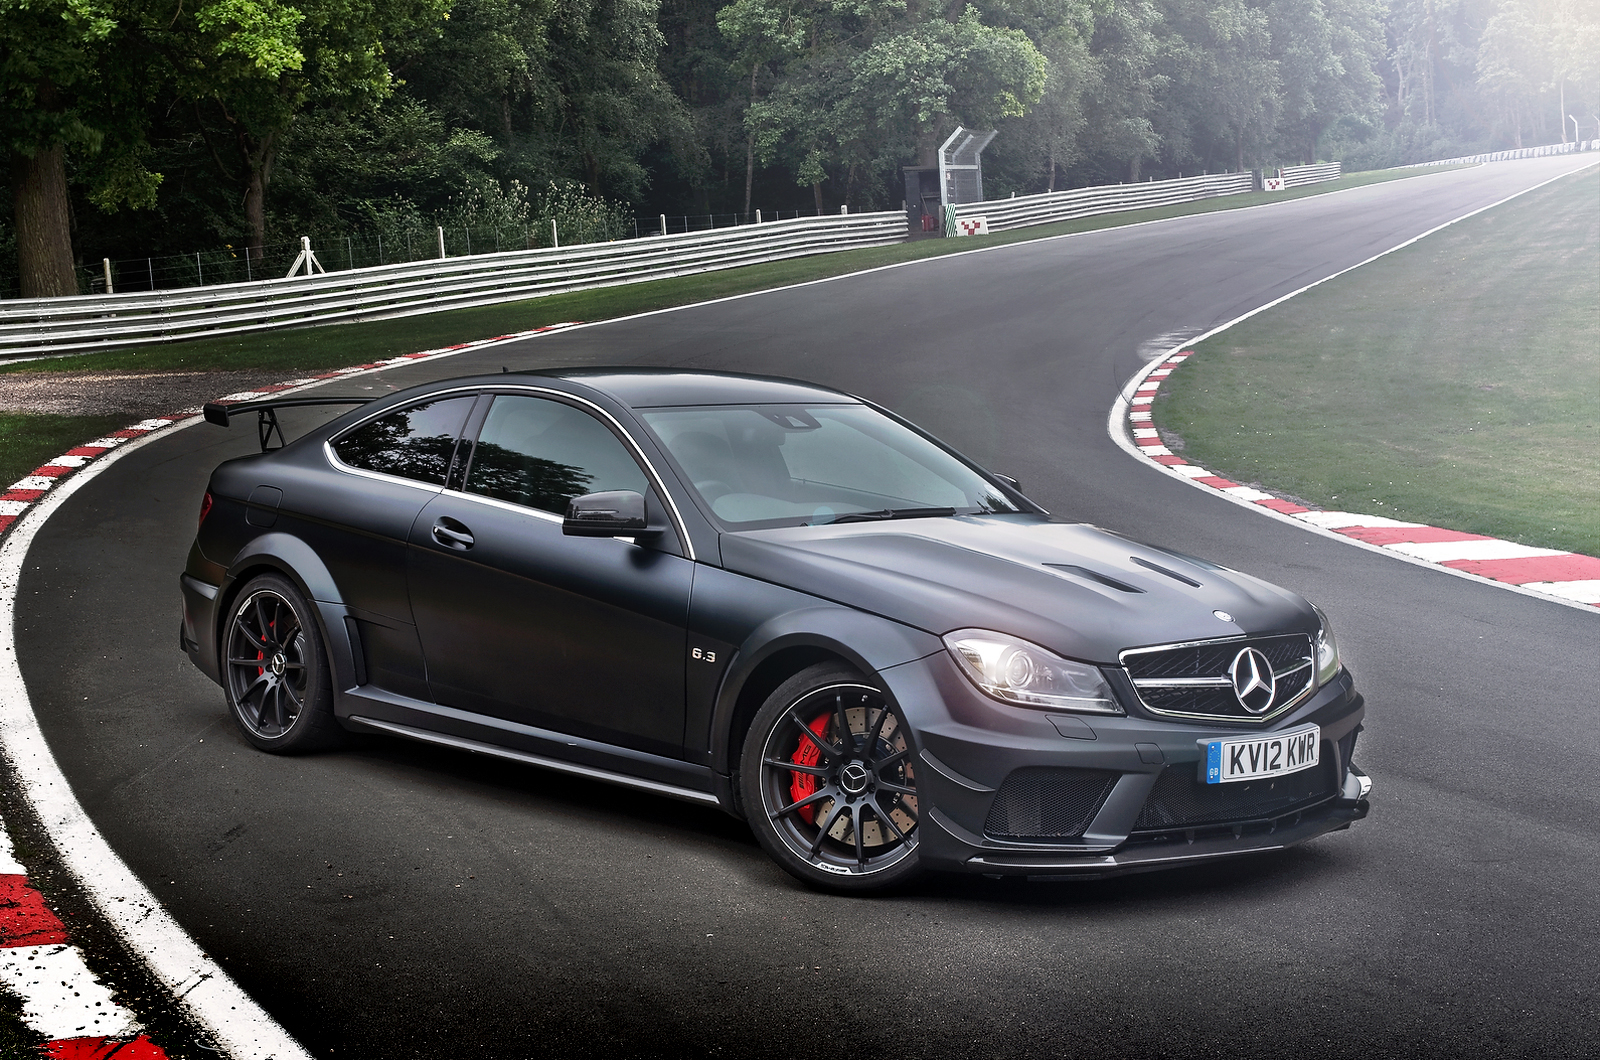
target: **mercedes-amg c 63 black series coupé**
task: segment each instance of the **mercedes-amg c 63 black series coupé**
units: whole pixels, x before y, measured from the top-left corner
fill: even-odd
[[[1101,876],[1287,847],[1366,816],[1369,782],[1351,760],[1364,709],[1323,614],[1300,596],[1229,569],[1052,517],[1005,477],[987,472],[883,408],[836,390],[789,380],[671,370],[587,369],[449,379],[372,400],[292,398],[206,408],[214,423],[254,411],[264,451],[217,467],[201,505],[199,532],[182,578],[184,651],[220,685],[243,736],[262,751],[297,752],[329,745],[346,729],[401,735],[719,807],[746,820],[765,849],[796,878],[837,890],[886,888],[928,869],[1040,876]],[[289,404],[359,405],[285,445],[276,414]]]

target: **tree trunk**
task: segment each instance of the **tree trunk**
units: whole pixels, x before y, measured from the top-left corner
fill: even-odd
[[[1054,193],[1057,174],[1057,153],[1055,140],[1052,138],[1049,153],[1049,165],[1047,187],[1046,191]]]
[[[37,150],[32,157],[15,152],[12,157],[11,180],[13,186],[21,296],[25,298],[61,297],[78,294],[73,262],[63,144],[54,144]]]
[[[812,184],[816,212],[819,217],[822,213],[822,204],[821,181]]]
[[[754,161],[754,150],[755,134],[754,129],[749,129],[747,137],[747,150],[745,183],[744,214],[749,216],[751,207]],[[750,84],[750,104],[752,108],[756,101],[757,77],[759,69],[759,63],[753,63]]]
[[[1129,171],[1129,177],[1130,183],[1138,183],[1141,171],[1141,160],[1139,156],[1135,156],[1130,162]]]
[[[247,180],[244,208],[246,222],[249,227],[251,244],[248,251],[252,260],[259,261],[263,259],[265,236],[265,197],[276,155],[276,132],[269,133],[259,141],[252,143],[250,138],[241,131],[238,135],[239,148],[247,169]]]
[[[1236,133],[1236,171],[1244,171],[1243,158],[1243,128],[1241,124]]]

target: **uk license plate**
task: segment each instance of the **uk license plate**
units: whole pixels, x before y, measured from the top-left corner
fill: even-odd
[[[1283,775],[1314,767],[1319,764],[1320,746],[1320,726],[1311,724],[1283,732],[1205,741],[1206,759],[1206,784],[1218,784],[1246,781]]]

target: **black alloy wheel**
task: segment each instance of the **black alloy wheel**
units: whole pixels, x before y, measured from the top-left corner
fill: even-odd
[[[918,806],[913,746],[903,722],[881,692],[854,671],[838,663],[820,663],[789,679],[770,696],[753,721],[742,754],[740,784],[746,816],[761,844],[786,870],[808,884],[832,890],[856,892],[885,889],[905,882],[921,873],[917,849]]]
[[[264,575],[249,582],[239,594],[231,610],[224,637],[224,685],[231,713],[247,740],[260,750],[286,754],[318,749],[335,743],[341,731],[332,714],[332,688],[327,656],[308,602],[293,584],[279,575]]]

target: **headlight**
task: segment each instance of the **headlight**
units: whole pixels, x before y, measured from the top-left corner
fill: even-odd
[[[1105,679],[1096,667],[1066,660],[1034,644],[994,632],[966,628],[946,635],[942,640],[967,677],[983,692],[1003,702],[1039,708],[1122,714]]]
[[[1329,620],[1320,608],[1312,605],[1322,623],[1316,638],[1316,683],[1318,687],[1324,686],[1336,677],[1341,667],[1337,645]]]

